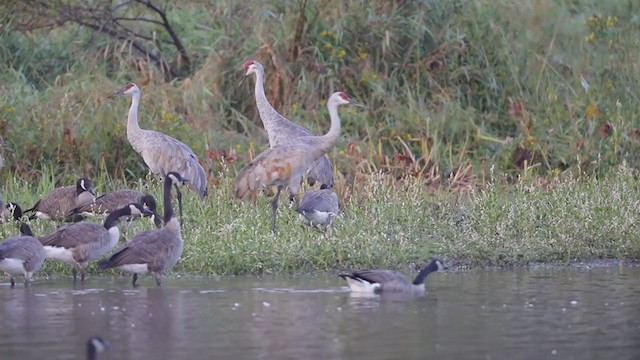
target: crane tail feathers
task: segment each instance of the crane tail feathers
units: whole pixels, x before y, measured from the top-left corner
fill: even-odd
[[[255,199],[259,190],[260,190],[265,182],[263,178],[264,172],[263,168],[254,163],[250,163],[241,170],[236,177],[234,190],[235,196],[239,199],[244,200],[250,197]]]

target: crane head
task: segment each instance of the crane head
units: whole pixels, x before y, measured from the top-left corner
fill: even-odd
[[[134,83],[130,83],[126,85],[122,88],[122,89],[115,93],[107,97],[109,98],[122,95],[127,94],[139,93],[140,91],[139,87]]]
[[[243,69],[245,70],[245,73],[243,77],[235,89],[236,90],[240,87],[248,76],[252,74],[256,73],[256,71],[264,72],[263,66],[258,62],[252,59],[248,59],[243,65]]]
[[[336,93],[332,94],[329,100],[331,103],[331,101],[336,102],[340,105],[345,104],[350,104],[364,108],[364,105],[361,104],[351,98],[344,92],[334,92]]]

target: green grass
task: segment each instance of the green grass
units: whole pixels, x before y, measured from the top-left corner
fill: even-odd
[[[124,186],[148,187],[158,195],[159,183],[146,178],[147,168],[125,139],[128,98],[106,99],[128,81],[136,81],[143,89],[140,126],[171,134],[194,148],[210,175],[211,196],[204,204],[188,194],[185,228],[186,249],[177,271],[208,274],[282,273],[357,267],[396,267],[437,255],[467,265],[516,265],[531,262],[603,258],[637,258],[634,172],[640,165],[640,126],[639,122],[640,41],[636,35],[640,29],[637,1],[509,1],[505,0],[325,1],[273,0],[256,11],[254,4],[225,0],[209,4],[186,0],[168,9],[168,15],[192,59],[191,71],[167,82],[160,70],[122,43],[68,23],[48,29],[19,31],[19,24],[39,22],[12,1],[0,4],[0,152],[4,159],[2,197],[29,205],[53,186],[73,183],[80,174],[93,177],[100,192]],[[265,64],[267,97],[282,114],[320,134],[330,126],[324,103],[329,93],[340,88],[367,105],[367,109],[342,108],[343,135],[329,155],[336,168],[337,190],[345,211],[331,237],[301,227],[290,210],[281,210],[278,237],[269,233],[267,200],[262,197],[257,206],[235,202],[230,194],[235,173],[267,144],[252,94],[253,79],[234,91],[242,75],[241,64],[250,57]],[[153,24],[134,24],[141,34],[156,31]],[[36,232],[52,231],[53,224],[37,223]],[[3,226],[4,236],[15,233],[14,226]],[[63,271],[48,264],[45,272]],[[131,232],[150,225],[140,222]],[[176,55],[167,50],[171,62]]]
[[[174,270],[179,273],[208,275],[297,273],[371,267],[402,268],[410,264],[419,264],[436,255],[454,266],[474,267],[491,266],[519,266],[540,262],[563,264],[598,259],[637,259],[640,255],[640,190],[637,185],[637,173],[624,165],[608,177],[601,179],[591,178],[580,181],[569,179],[553,179],[546,188],[525,180],[514,186],[497,179],[484,190],[456,196],[448,192],[426,192],[424,181],[413,180],[392,184],[386,176],[372,175],[362,182],[351,200],[342,204],[342,213],[331,234],[327,234],[308,228],[297,221],[297,214],[283,205],[279,213],[277,236],[270,232],[268,198],[262,195],[257,204],[240,202],[232,198],[230,178],[226,176],[203,203],[191,192],[185,192],[185,216],[183,226],[185,245],[182,259]],[[35,199],[35,191],[22,182],[8,180],[3,191],[9,197],[30,205]],[[42,234],[53,230],[57,224],[45,221],[32,221],[35,234]],[[47,261],[42,273],[69,273],[69,267]],[[127,238],[139,231],[153,226],[149,221],[139,221],[123,232]],[[159,180],[149,179],[149,187],[138,187],[159,196],[160,184]],[[15,225],[5,224],[1,236],[9,236],[18,232]],[[97,181],[106,190],[116,189],[111,185]]]

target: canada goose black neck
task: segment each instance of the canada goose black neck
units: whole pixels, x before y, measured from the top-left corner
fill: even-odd
[[[423,284],[427,276],[431,273],[437,271],[439,267],[438,266],[437,260],[433,260],[430,264],[422,269],[416,277],[413,282],[413,285],[419,285]]]
[[[97,359],[97,354],[106,351],[112,344],[108,341],[96,336],[91,336],[87,342],[87,360],[93,360]]]
[[[19,228],[21,234],[25,236],[33,236],[33,233],[30,227],[27,223],[22,223]]]
[[[21,219],[23,215],[23,212],[21,208],[18,204],[13,202],[9,202],[8,204],[7,202],[7,207],[12,213],[13,219],[17,221]]]
[[[171,200],[171,188],[173,184],[173,179],[169,174],[165,177],[164,184],[164,223],[167,224],[171,219],[175,217],[172,207]]]
[[[116,226],[117,226],[119,218],[123,216],[131,215],[131,209],[128,205],[124,207],[116,210],[110,213],[107,217],[104,222],[104,227],[108,230]]]

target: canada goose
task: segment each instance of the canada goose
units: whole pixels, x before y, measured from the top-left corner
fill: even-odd
[[[309,226],[316,227],[324,226],[327,227],[331,226],[335,218],[339,211],[338,198],[336,193],[323,184],[319,190],[309,190],[305,192],[301,199],[297,209],[299,215],[299,219]]]
[[[111,346],[111,343],[107,340],[104,339],[97,336],[93,336],[88,339],[87,344],[87,360],[93,360],[97,359],[97,354],[101,353],[108,350]]]
[[[35,204],[32,208],[25,211],[25,213],[34,212],[30,219],[48,219],[56,221],[60,221],[64,220],[68,212],[75,208],[95,201],[95,194],[93,189],[92,182],[89,178],[82,178],[77,181],[75,186],[68,186],[56,188]]]
[[[448,268],[438,259],[434,259],[427,265],[423,267],[412,283],[408,278],[401,274],[390,270],[369,270],[355,271],[348,274],[340,274],[339,276],[346,280],[348,285],[352,291],[357,292],[381,293],[382,292],[424,292],[425,288],[424,283],[426,278],[430,273]]]
[[[99,263],[100,269],[117,268],[133,273],[132,283],[135,288],[138,274],[154,273],[157,286],[161,286],[161,277],[163,272],[173,267],[181,257],[183,246],[180,223],[173,211],[171,201],[171,186],[188,181],[175,172],[170,172],[165,176],[164,185],[164,225],[161,229],[149,230],[139,233],[130,239],[128,243],[114,253],[110,258]]]
[[[106,216],[110,213],[131,203],[139,203],[146,209],[153,212],[155,225],[159,228],[161,225],[161,221],[160,217],[157,213],[157,204],[155,198],[151,195],[140,191],[127,189],[122,189],[104,194],[96,198],[95,201],[73,209],[67,215],[67,220],[75,222],[80,221],[90,217],[101,215]]]
[[[89,222],[80,222],[68,225],[40,238],[46,252],[46,257],[74,265],[72,272],[75,283],[78,268],[81,275],[81,281],[84,281],[85,273],[88,264],[106,254],[114,248],[118,241],[120,236],[118,225],[119,218],[134,215],[152,215],[150,211],[144,209],[140,204],[132,203],[109,214],[102,225]]]
[[[12,220],[18,221],[22,218],[23,214],[21,207],[17,203],[11,202],[4,203],[0,199],[0,223],[6,223]]]
[[[21,276],[25,276],[25,286],[27,286],[33,273],[37,271],[42,265],[45,259],[45,251],[41,243],[34,236],[28,224],[24,223],[19,227],[22,235],[6,238],[0,245],[0,269],[4,271],[10,278],[11,286],[15,286],[14,277]]]

